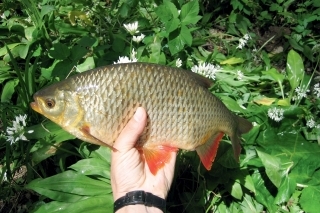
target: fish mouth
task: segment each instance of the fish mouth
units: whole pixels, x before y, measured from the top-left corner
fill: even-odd
[[[35,101],[30,103],[31,108],[35,111],[41,114],[41,111],[38,102],[37,104],[37,99],[35,96],[34,99]]]

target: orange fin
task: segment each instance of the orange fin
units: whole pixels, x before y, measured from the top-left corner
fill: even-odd
[[[216,156],[219,145],[222,138],[224,134],[223,132],[219,132],[211,137],[209,141],[208,141],[202,145],[196,148],[196,150],[202,162],[202,163],[207,170],[211,170],[212,164]]]
[[[163,145],[157,145],[159,146],[149,147],[143,147],[142,149],[144,156],[145,159],[149,168],[149,169],[153,175],[156,175],[159,169],[161,169],[164,165],[170,161],[171,156],[171,152],[177,152],[179,148]]]
[[[87,138],[92,139],[90,140],[94,140],[94,142],[90,142],[98,145],[106,146],[113,150],[113,151],[117,151],[118,150],[113,147],[103,142],[94,136],[90,133],[90,129],[89,125],[83,125],[80,129],[80,130],[86,137]]]

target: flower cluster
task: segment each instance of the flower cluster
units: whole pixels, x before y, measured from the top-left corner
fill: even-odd
[[[192,67],[191,70],[192,71],[196,73],[200,74],[208,78],[215,79],[215,74],[221,69],[219,65],[215,65],[208,63],[199,63],[201,64]]]
[[[320,83],[318,83],[314,85],[314,87],[313,91],[314,95],[316,95],[317,98],[320,98]]]
[[[242,73],[239,69],[237,72],[237,78],[238,80],[242,80],[244,76],[243,71]]]
[[[130,55],[130,58],[126,56],[120,56],[117,62],[114,62],[114,64],[129,63],[137,62],[139,60],[136,57],[137,51],[136,53],[134,49],[132,49],[132,51]]]
[[[140,43],[143,39],[145,36],[146,35],[142,34],[139,36],[133,36],[132,40],[137,43]]]
[[[26,121],[27,115],[18,115],[14,121],[13,122],[12,121],[13,125],[12,127],[7,127],[7,131],[6,129],[7,135],[7,141],[10,142],[10,146],[11,145],[15,143],[20,140],[24,140],[27,141],[27,139],[25,135],[23,134],[25,133]],[[32,134],[33,130],[31,130],[27,132]]]
[[[279,109],[275,107],[271,108],[268,111],[268,117],[277,122],[281,121],[284,118],[283,113],[284,115],[284,111],[283,109]]]
[[[306,97],[308,92],[310,92],[310,90],[303,87],[298,87],[295,89],[296,95],[291,99],[296,100],[300,100],[305,97]]]
[[[237,47],[235,48],[239,49],[242,49],[247,43],[251,38],[252,37],[248,34],[246,34],[243,36],[244,37],[239,39],[239,43]]]
[[[140,32],[136,29],[138,29],[138,22],[136,21],[137,22],[126,24],[124,24],[125,29],[132,35],[135,35],[133,34]]]

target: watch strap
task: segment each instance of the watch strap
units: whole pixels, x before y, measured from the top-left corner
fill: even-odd
[[[159,197],[154,195],[151,193],[140,190],[138,191],[134,191],[126,193],[126,195],[122,197],[121,197],[114,202],[114,212],[125,206],[130,205],[142,204],[149,207],[154,207],[158,208],[164,212],[165,212],[166,208],[166,204],[165,200]]]

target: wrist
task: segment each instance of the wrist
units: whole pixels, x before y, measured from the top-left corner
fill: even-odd
[[[125,212],[130,209],[143,210],[145,211],[143,212],[165,212],[166,210],[166,200],[151,193],[140,190],[136,191],[134,191],[126,193],[126,195],[115,200],[114,205],[114,212],[118,212],[120,210],[124,208],[123,212]]]
[[[115,213],[164,213],[161,210],[155,207],[148,207],[141,204],[137,205],[129,205],[122,208],[116,211]]]

